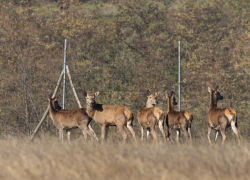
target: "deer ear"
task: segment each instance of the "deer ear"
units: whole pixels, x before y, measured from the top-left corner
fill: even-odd
[[[160,93],[161,92],[156,92],[155,94],[156,98]]]
[[[87,94],[84,90],[84,96],[86,99],[87,95]]]
[[[208,92],[211,93],[212,91],[212,90],[209,86],[208,88]]]
[[[150,96],[151,94],[149,90],[146,91],[146,96]]]
[[[171,97],[175,95],[176,94],[172,91],[171,93]]]
[[[218,84],[215,89],[216,92],[219,88]]]
[[[165,95],[168,100],[169,95],[168,92],[165,92]]]
[[[98,90],[95,94],[95,98],[96,97],[99,95],[99,91]]]
[[[57,100],[59,96],[59,95],[58,95],[53,98],[55,100]]]
[[[51,98],[49,94],[47,96],[48,101],[49,100],[51,99]]]

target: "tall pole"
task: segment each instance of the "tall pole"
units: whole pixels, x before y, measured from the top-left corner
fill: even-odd
[[[178,41],[178,108],[179,112],[181,108],[181,43],[182,42]]]
[[[63,109],[65,109],[65,94],[66,80],[66,53],[67,43],[67,39],[65,39],[64,54],[64,68],[63,72],[64,70],[63,81]],[[62,132],[62,144],[63,142],[63,130]]]

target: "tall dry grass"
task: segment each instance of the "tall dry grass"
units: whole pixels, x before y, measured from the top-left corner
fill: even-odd
[[[202,140],[194,141],[193,145],[184,145],[178,146],[172,143],[168,146],[146,143],[120,145],[116,143],[108,143],[103,146],[97,143],[84,142],[82,139],[74,140],[70,143],[66,142],[62,144],[55,139],[47,139],[39,140],[37,139],[33,142],[29,142],[25,139],[8,138],[10,139],[0,140],[0,179],[6,179],[10,180],[15,179],[36,180],[41,179],[45,180],[58,179],[62,180],[67,179],[82,179],[86,180],[91,179],[126,180],[131,179],[142,180],[163,179],[221,179],[250,179],[250,143],[244,142],[239,146],[233,141],[227,141],[225,146],[215,145],[209,146],[206,140]]]

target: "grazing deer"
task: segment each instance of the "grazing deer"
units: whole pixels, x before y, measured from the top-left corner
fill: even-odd
[[[186,142],[187,144],[188,136],[189,133],[190,141],[192,141],[191,130],[191,123],[193,119],[193,118],[192,114],[185,110],[181,111],[175,111],[174,109],[174,105],[178,105],[177,104],[174,97],[174,92],[171,92],[171,94],[166,93],[166,97],[168,101],[168,107],[166,119],[166,123],[168,128],[168,138],[170,138],[170,136],[172,129],[176,130],[177,132],[177,142],[179,145],[179,131],[182,130],[184,134]]]
[[[218,131],[220,131],[222,135],[222,143],[223,145],[227,137],[226,136],[225,132],[226,128],[231,126],[234,133],[237,135],[238,141],[240,144],[240,138],[239,133],[237,129],[237,119],[236,112],[232,109],[230,107],[224,108],[219,108],[217,107],[217,103],[218,101],[223,99],[223,96],[220,95],[220,92],[218,92],[218,85],[214,90],[209,87],[208,86],[208,91],[210,94],[210,103],[209,110],[207,118],[208,126],[208,135],[207,135],[210,145],[211,143],[210,136],[211,130],[212,128],[216,130],[216,134],[215,139],[216,140],[218,135]]]
[[[135,133],[132,126],[133,117],[133,113],[125,106],[115,105],[110,105],[96,104],[95,99],[99,94],[99,90],[95,93],[88,93],[84,92],[84,95],[86,99],[86,103],[87,111],[88,115],[95,120],[95,121],[101,128],[101,135],[102,143],[103,143],[105,138],[107,135],[108,127],[111,126],[117,126],[118,129],[122,135],[123,139],[123,143],[125,144],[127,137],[127,135],[124,129],[124,126],[128,126],[127,127],[130,131],[136,143]]]
[[[157,99],[158,94],[159,96],[159,92],[152,94],[151,95],[149,91],[147,93],[147,101],[145,106],[140,109],[139,109],[137,117],[139,125],[140,125],[141,133],[141,140],[143,140],[144,128],[148,129],[147,130],[147,140],[150,131],[152,135],[155,143],[157,139],[157,136],[155,131],[155,127],[158,123],[159,127],[160,131],[161,131],[165,141],[167,144],[167,139],[165,133],[163,125],[164,124],[163,117],[163,111],[159,108],[155,106],[158,104]]]
[[[51,99],[49,95],[48,97],[50,109],[50,115],[53,122],[53,123],[59,131],[59,140],[63,139],[62,138],[62,131],[64,130],[68,130],[73,128],[78,127],[83,131],[85,141],[87,138],[87,134],[91,137],[91,141],[94,137],[94,132],[90,130],[88,126],[90,122],[90,118],[87,113],[86,111],[87,110],[83,108],[72,110],[57,110],[55,109],[60,107],[57,101],[57,97]],[[69,139],[69,133],[68,135],[68,141]]]

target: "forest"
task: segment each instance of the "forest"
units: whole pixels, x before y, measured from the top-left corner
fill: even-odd
[[[29,137],[39,122],[48,105],[47,95],[53,93],[58,79],[63,68],[64,48],[64,42],[67,38],[67,62],[76,91],[83,107],[85,107],[84,91],[91,92],[101,91],[99,97],[95,100],[99,103],[117,105],[126,105],[134,114],[134,128],[139,138],[140,132],[136,117],[139,109],[145,105],[147,97],[145,95],[145,91],[160,92],[159,101],[159,106],[165,113],[167,109],[166,92],[175,91],[177,101],[181,101],[181,109],[189,111],[194,116],[192,131],[194,139],[200,139],[206,137],[207,131],[207,116],[209,105],[209,98],[208,87],[215,88],[218,84],[220,93],[224,96],[224,100],[218,103],[218,107],[232,107],[237,113],[239,130],[243,139],[250,139],[250,110],[250,85],[250,4],[249,0],[39,0],[0,0],[0,134],[0,138],[15,137]],[[37,138],[57,136],[57,131],[48,114],[38,133]],[[67,78],[66,81],[66,109],[76,109],[78,106]],[[181,41],[181,100],[178,99],[178,41]],[[80,130],[72,130],[73,139],[83,138]],[[110,134],[119,140],[122,138],[115,128],[111,128]],[[91,124],[98,136],[100,135],[100,127],[92,120]],[[62,82],[59,89],[59,104],[62,104]],[[226,132],[232,139],[236,138],[229,127]]]

